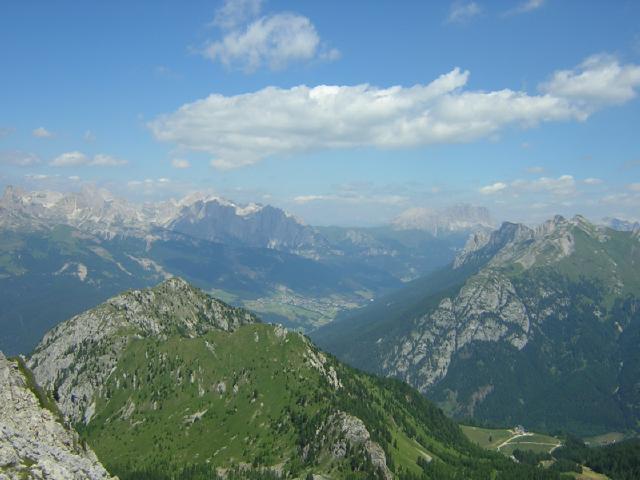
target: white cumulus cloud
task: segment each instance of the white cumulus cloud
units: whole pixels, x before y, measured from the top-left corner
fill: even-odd
[[[640,84],[640,66],[633,64],[622,65],[611,55],[602,54],[589,57],[575,69],[557,71],[549,81],[541,84],[541,91],[556,97],[565,98],[574,103],[585,113],[589,113],[600,107],[626,103],[637,95],[636,89]]]
[[[212,23],[217,26],[223,29],[231,29],[236,27],[253,18],[257,17],[261,11],[263,0],[226,0],[216,13]]]
[[[310,60],[320,55],[320,38],[314,26],[308,18],[300,15],[289,13],[282,13],[261,18],[251,23],[246,29],[229,32],[223,39],[209,44],[204,51],[204,56],[212,60],[217,60],[229,67],[239,67],[249,72],[254,71],[261,67],[266,66],[273,70],[282,69],[292,62]]]
[[[584,179],[583,182],[588,185],[599,185],[603,183],[603,180],[598,178],[592,177],[591,177]]]
[[[53,159],[50,163],[51,166],[58,167],[62,167],[79,166],[87,164],[89,160],[87,156],[81,152],[77,151],[73,151],[71,152],[67,152],[60,155]]]
[[[268,87],[255,92],[232,96],[214,94],[183,106],[175,112],[160,116],[147,124],[157,140],[173,143],[185,149],[209,154],[216,168],[234,168],[257,163],[266,157],[327,149],[341,149],[358,147],[403,148],[423,146],[440,143],[461,143],[491,137],[508,127],[532,127],[544,122],[574,120],[584,121],[599,108],[631,100],[640,84],[640,67],[632,64],[622,65],[612,57],[593,57],[575,69],[555,73],[541,88],[543,93],[535,94],[508,89],[481,91],[465,89],[470,73],[456,68],[429,83],[405,87],[381,88],[366,84],[350,86],[324,85],[313,87],[302,85],[289,88]]]
[[[340,53],[336,48],[329,49],[323,44],[315,27],[309,18],[295,13],[284,12],[260,16],[262,0],[227,0],[216,13],[213,23],[223,31],[222,38],[208,43],[202,51],[203,55],[213,61],[218,61],[230,68],[240,68],[247,72],[252,72],[263,67],[278,70],[285,68],[289,63],[318,59],[330,61],[340,58]]]
[[[490,185],[485,186],[479,189],[479,193],[486,195],[494,194],[506,189],[507,187],[506,183],[501,182],[497,182]]]
[[[336,200],[339,198],[334,195],[300,195],[302,196],[297,196],[293,199],[296,203],[300,204],[304,204],[316,201]]]
[[[542,177],[532,182],[530,182],[529,189],[533,191],[547,191],[557,195],[571,195],[575,193],[576,185],[575,178],[571,175],[562,175],[556,178],[550,177]]]
[[[32,135],[37,138],[49,138],[53,137],[53,133],[43,127],[38,127],[40,128],[37,128],[32,131]]]
[[[94,166],[119,166],[126,165],[128,162],[125,160],[108,155],[102,154],[96,154],[93,158],[87,165]]]
[[[391,194],[383,195],[378,195],[356,194],[343,192],[339,194],[321,195],[303,195],[294,197],[293,201],[298,204],[307,204],[313,202],[327,201],[358,205],[362,204],[383,205],[402,205],[406,203],[408,199],[404,196]]]

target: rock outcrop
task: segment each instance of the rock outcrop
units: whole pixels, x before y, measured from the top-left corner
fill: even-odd
[[[57,414],[43,407],[29,380],[16,361],[7,360],[0,351],[0,480],[14,479],[105,480],[111,477],[90,449],[80,444],[77,434],[61,423]]]
[[[329,439],[331,443],[329,447],[331,455],[337,459],[345,457],[349,448],[358,447],[363,448],[374,467],[378,469],[386,480],[392,480],[394,477],[387,466],[385,453],[381,446],[377,443],[371,440],[370,433],[360,418],[348,414],[342,411],[338,411],[329,417],[326,423],[319,433],[319,437]]]

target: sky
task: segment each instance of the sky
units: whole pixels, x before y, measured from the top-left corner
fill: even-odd
[[[78,190],[85,184],[96,185],[138,202],[177,198],[194,191],[211,192],[240,203],[257,202],[281,207],[313,225],[381,225],[410,208],[437,209],[460,202],[487,207],[496,219],[537,223],[556,214],[640,219],[640,2],[634,0],[410,1],[259,0],[191,1],[7,1],[0,6],[0,187],[12,184],[28,189]]]

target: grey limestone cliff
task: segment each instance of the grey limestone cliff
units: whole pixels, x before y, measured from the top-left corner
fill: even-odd
[[[19,366],[17,361],[9,361],[0,351],[0,480],[12,479],[101,480],[111,478],[90,449],[81,445],[75,432],[61,423],[55,413],[43,407],[29,380]]]

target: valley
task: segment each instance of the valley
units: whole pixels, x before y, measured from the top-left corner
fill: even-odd
[[[7,308],[0,311],[0,348],[9,354],[28,353],[35,345],[36,338],[57,323],[125,289],[150,286],[173,275],[182,276],[205,290],[215,291],[231,302],[254,309],[271,321],[282,323],[291,328],[309,331],[331,321],[351,309],[363,306],[372,298],[398,289],[405,279],[423,274],[451,260],[464,239],[464,233],[455,231],[437,238],[426,230],[360,229],[317,229],[304,225],[281,210],[254,204],[243,207],[217,197],[193,195],[180,200],[148,205],[137,205],[114,197],[108,191],[86,188],[79,193],[27,192],[9,186],[0,200],[0,299]],[[43,308],[53,302],[56,308]],[[209,234],[221,230],[228,233]]]
[[[54,398],[61,415],[103,462],[108,471],[123,479],[164,477],[199,478],[193,475],[251,478],[256,475],[278,478],[296,478],[319,474],[339,478],[385,479],[442,478],[484,478],[491,472],[507,472],[511,475],[532,475],[536,467],[515,464],[504,455],[487,452],[473,445],[454,422],[416,391],[399,381],[380,379],[352,369],[318,350],[304,335],[264,323],[245,310],[227,305],[175,277],[151,289],[129,291],[62,323],[47,333],[26,363],[46,398]],[[36,466],[11,464],[20,471],[33,472]],[[558,474],[542,471],[542,478],[556,478]]]

